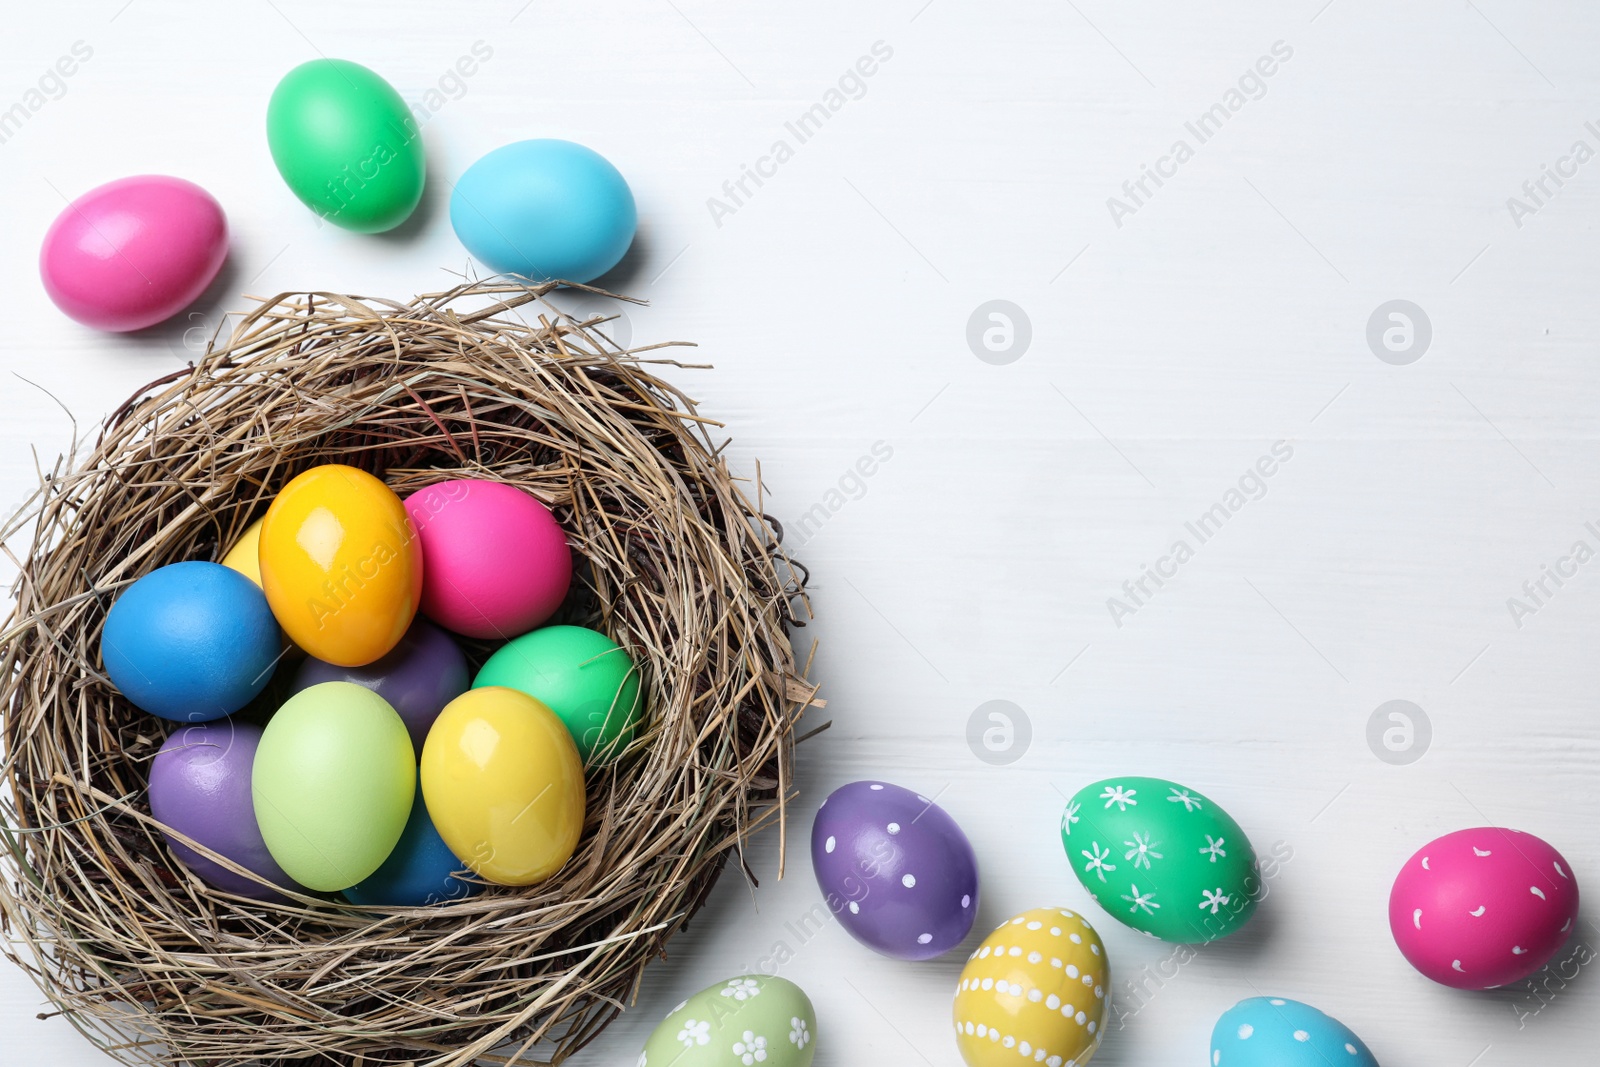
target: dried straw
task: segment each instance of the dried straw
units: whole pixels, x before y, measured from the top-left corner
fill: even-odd
[[[0,635],[3,872],[0,900],[12,957],[77,1028],[122,1062],[171,1065],[556,1063],[593,1038],[635,994],[645,966],[702,904],[727,859],[764,823],[783,824],[798,716],[816,695],[793,658],[787,630],[808,613],[802,578],[780,551],[781,530],[736,485],[691,401],[608,340],[602,320],[573,321],[545,302],[550,290],[501,281],[475,283],[401,303],[320,293],[282,295],[242,317],[229,340],[189,368],[149,384],[111,416],[83,464],[60,463],[35,496],[32,546],[20,565],[14,612]],[[217,559],[292,475],[330,460],[374,471],[401,493],[453,476],[503,479],[552,505],[583,561],[567,618],[613,634],[643,668],[649,727],[617,763],[588,772],[588,816],[580,849],[556,878],[531,889],[494,888],[466,901],[428,909],[358,909],[313,894],[274,906],[209,889],[172,860],[145,798],[147,766],[171,725],[137,711],[112,689],[101,667],[97,636],[118,591],[156,567],[185,559]]]

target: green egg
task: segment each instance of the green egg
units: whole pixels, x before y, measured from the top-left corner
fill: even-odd
[[[815,1053],[816,1017],[812,1003],[801,988],[784,978],[754,974],[727,979],[700,991],[674,1009],[651,1033],[637,1062],[638,1067],[734,1067],[759,1064],[763,1067],[810,1067]]]
[[[1121,777],[1102,780],[1079,790],[1065,806],[1060,828],[1062,842],[1075,876],[1108,913],[1130,927],[1168,942],[1205,943],[1227,936],[1248,922],[1262,893],[1255,852],[1241,827],[1209,797],[1164,779],[1145,777]]]
[[[368,878],[383,864],[403,834],[414,797],[417,767],[411,739],[403,720],[383,698],[354,682],[334,681],[312,686],[291,697],[268,722],[258,746],[252,770],[252,798],[255,817],[269,852],[291,879],[318,891],[344,890]]]
[[[345,229],[366,233],[388,231],[408,218],[421,198],[425,181],[425,156],[418,127],[405,102],[387,81],[366,67],[344,60],[316,59],[294,68],[281,80],[268,103],[267,140],[276,166],[293,193],[317,214]]]
[[[534,630],[510,641],[491,656],[476,676],[472,687],[502,686],[520,690],[545,704],[565,723],[586,763],[603,763],[619,754],[632,739],[642,713],[639,674],[627,652],[603,633],[582,627],[561,625]]]

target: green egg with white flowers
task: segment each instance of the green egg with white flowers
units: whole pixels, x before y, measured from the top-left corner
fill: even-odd
[[[1110,915],[1131,928],[1168,942],[1196,944],[1214,941],[1234,933],[1249,920],[1259,901],[1262,889],[1256,853],[1240,825],[1211,799],[1195,790],[1161,778],[1126,776],[1101,780],[1076,791],[1065,807],[1060,826],[1061,840],[1073,872],[1082,885]]]
[[[707,987],[678,1005],[651,1033],[637,1062],[637,1067],[726,1067],[760,1064],[764,1067],[811,1067],[815,1052],[816,1018],[812,1003],[800,987],[783,978],[759,974],[740,975]]]

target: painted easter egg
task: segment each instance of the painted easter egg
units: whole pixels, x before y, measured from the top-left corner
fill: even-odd
[[[430,485],[406,498],[405,505],[416,529],[424,564],[420,611],[429,618],[452,631],[474,637],[507,640],[546,622],[560,608],[570,585],[573,561],[562,529],[548,508],[529,493],[506,483],[474,479],[458,479]]]
[[[266,725],[253,764],[252,799],[257,822],[271,855],[291,878],[310,888],[323,891],[347,889],[372,875],[392,852],[408,822],[418,769],[405,725],[391,707],[372,691],[349,682],[335,681],[314,686],[290,697]]]
[[[652,1031],[637,1062],[638,1067],[750,1067],[810,1067],[815,1051],[816,1017],[812,1003],[802,989],[784,978],[758,974],[736,976],[708,987],[681,1003]]]
[[[1389,901],[1389,922],[1394,939],[1405,958],[1426,977],[1452,988],[1481,990],[1518,982],[1540,970],[1566,942],[1578,913],[1579,891],[1570,865],[1556,849],[1536,836],[1509,829],[1482,827],[1451,832],[1426,844],[1405,863],[1394,882]]]
[[[119,595],[107,615],[101,634],[101,649],[107,675],[125,697],[146,712],[182,723],[215,720],[241,709],[266,687],[282,646],[278,626],[259,588],[236,572],[213,562],[187,561],[161,567],[140,578]]]
[[[1173,943],[1203,943],[1225,937],[1244,925],[1256,908],[1260,886],[1255,852],[1240,826],[1208,796],[1160,778],[1120,777],[1097,782],[1078,791],[1065,807],[1060,827],[1063,846],[1076,877],[1107,912],[1132,928]]]
[[[1210,1064],[1214,1067],[1378,1067],[1378,1061],[1360,1038],[1343,1023],[1304,1003],[1278,997],[1254,997],[1243,1000],[1221,1016],[1212,1031]]]
[[[963,969],[954,1002],[953,1016],[959,1050],[968,1067],[1009,1067],[1020,1062],[1042,1063],[1049,1067],[1088,1063],[1102,1039],[1109,994],[1106,955],[1098,934],[1088,922],[1068,909],[1038,908],[1017,915],[996,928],[969,957]]]
[[[224,566],[236,571],[248,578],[259,587],[261,583],[259,556],[260,531],[265,518],[259,518],[248,526],[225,554],[220,562]]]
[[[345,667],[308,657],[295,673],[294,692],[328,681],[348,681],[371,689],[392,706],[404,722],[419,756],[428,732],[442,708],[470,687],[470,669],[464,654],[449,636],[423,619],[417,618],[397,645],[379,659],[359,667]]]
[[[298,888],[269,853],[256,822],[251,795],[252,768],[262,732],[258,726],[231,718],[179,727],[164,742],[151,764],[148,792],[152,815],[161,823],[278,886]],[[231,871],[168,833],[166,842],[176,858],[209,885],[233,894],[263,900],[285,899],[268,885]]]
[[[332,464],[315,467],[293,478],[276,497],[265,516],[260,534],[259,556],[262,585],[273,612],[293,641],[315,658],[340,666],[362,666],[377,660],[396,646],[411,624],[420,595],[422,566],[413,531],[401,500],[375,476],[351,466]]]
[[[619,263],[633,241],[637,220],[634,198],[624,178],[607,159],[587,147],[563,140],[537,139],[507,144],[484,155],[461,175],[450,198],[450,219],[457,236],[470,253],[494,272],[517,274],[536,281],[590,282]]]
[[[267,139],[275,165],[292,192],[316,214],[345,229],[367,234],[392,229],[409,217],[424,193],[426,162],[419,129],[403,99],[388,82],[368,68],[346,60],[322,58],[305,62],[285,75],[272,94],[267,113]]]
[[[41,279],[51,300],[72,319],[96,329],[123,332],[146,328],[173,316],[200,297],[221,268],[228,252],[228,226],[220,204],[196,184],[174,177],[147,175],[124,178],[99,186],[73,201],[55,220],[44,240],[40,256]]]
[[[543,704],[519,691],[502,687],[474,688],[451,702],[440,714],[429,732],[421,760],[422,790],[430,816],[441,837],[460,860],[486,880],[509,885],[536,885],[557,872],[574,853],[582,831],[586,802],[583,769],[575,744],[562,722]]]
[[[402,907],[426,907],[464,899],[480,891],[478,883],[456,875],[466,869],[439,835],[427,811],[419,783],[409,817],[399,840],[390,854],[372,875],[342,892],[352,904]]]
[[[976,857],[968,839],[956,822],[933,801],[901,786],[877,781],[860,781],[840,787],[824,800],[812,824],[811,853],[816,879],[832,912],[854,938],[878,952],[898,959],[921,960],[941,955],[958,945],[970,931],[977,913],[979,885]]]
[[[474,680],[474,687],[505,686],[523,691],[549,708],[567,725],[585,762],[603,763],[619,754],[631,740],[642,715],[639,674],[627,652],[603,633],[577,626],[549,626],[523,635],[505,644],[488,659]]]

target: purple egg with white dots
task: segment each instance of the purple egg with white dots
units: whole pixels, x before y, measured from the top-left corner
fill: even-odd
[[[955,948],[969,934],[977,913],[979,886],[976,858],[968,838],[950,815],[928,798],[895,784],[878,781],[859,781],[838,788],[824,800],[813,823],[811,849],[815,874],[828,906],[846,930],[861,943],[886,956],[907,960],[927,960]]]

